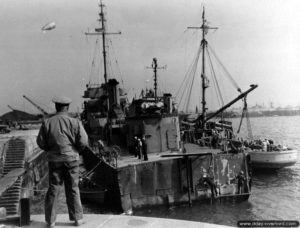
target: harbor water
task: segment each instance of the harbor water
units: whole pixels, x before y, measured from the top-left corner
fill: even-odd
[[[191,209],[187,204],[170,208],[164,207],[159,207],[135,210],[133,215],[142,216],[179,219],[212,223],[224,225],[236,226],[238,220],[299,220],[300,218],[300,157],[298,154],[298,161],[294,166],[272,171],[256,171],[253,176],[252,193],[248,201],[240,202],[235,202],[231,201],[210,203],[194,203]],[[252,131],[255,138],[268,139],[273,139],[275,144],[287,145],[300,151],[300,116],[282,117],[276,117],[250,118]],[[32,202],[32,213],[38,214],[43,212],[43,201],[44,193],[40,192]],[[95,205],[89,204],[84,204],[84,213],[110,213],[103,210]],[[61,194],[58,206],[58,213],[67,213],[64,194]],[[239,137],[247,138],[247,134],[246,120],[244,120],[243,126]],[[232,120],[235,130],[237,129],[240,119],[236,118]]]

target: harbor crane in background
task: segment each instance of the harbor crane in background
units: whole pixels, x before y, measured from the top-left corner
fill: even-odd
[[[27,96],[23,95],[23,99],[24,98],[39,110],[43,115],[43,116],[47,116],[50,114],[47,112],[42,108],[34,102],[29,98]]]
[[[7,105],[9,109],[12,109],[10,110],[14,111],[16,110],[9,105]]]

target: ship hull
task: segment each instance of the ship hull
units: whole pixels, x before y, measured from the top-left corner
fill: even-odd
[[[100,189],[80,189],[80,197],[82,201],[94,202],[100,204],[104,204],[105,192],[107,191]]]
[[[184,203],[192,203],[193,201],[210,200],[221,198],[234,198],[247,200],[250,194],[250,187],[248,182],[240,189],[235,178],[242,171],[247,174],[246,156],[243,154],[215,154],[200,156],[191,156],[187,161],[181,157],[162,157],[163,154],[175,154],[173,153],[166,153],[149,155],[149,161],[142,161],[133,156],[123,157],[118,163],[119,167],[112,167],[103,161],[96,162],[96,156],[92,154],[84,153],[84,164],[91,169],[98,164],[92,177],[93,181],[107,190],[104,200],[105,204],[116,209],[123,212],[130,211],[137,208],[148,207],[163,205],[170,205]],[[208,183],[203,184],[203,168],[207,171],[213,183],[219,183],[213,187]],[[187,166],[189,171],[187,172]]]

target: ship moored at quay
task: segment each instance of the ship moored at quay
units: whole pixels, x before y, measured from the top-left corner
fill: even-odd
[[[191,206],[193,201],[208,200],[212,202],[218,199],[229,198],[247,201],[251,193],[252,173],[250,162],[250,155],[244,152],[241,142],[234,136],[232,123],[224,119],[221,114],[237,101],[243,100],[246,108],[246,96],[258,86],[253,84],[244,93],[238,88],[239,95],[233,100],[216,111],[207,112],[206,89],[208,88],[205,65],[208,43],[206,39],[208,29],[217,29],[208,26],[203,7],[202,26],[189,28],[202,29],[202,38],[195,60],[201,59],[202,99],[202,113],[196,115],[193,120],[189,119],[189,114],[179,112],[175,99],[171,93],[158,93],[158,87],[157,72],[159,68],[157,58],[153,58],[151,68],[154,74],[154,83],[153,88],[142,92],[140,99],[133,99],[130,104],[126,97],[126,93],[118,81],[106,71],[107,65],[106,35],[115,33],[107,33],[103,9],[104,5],[100,2],[100,28],[96,28],[94,33],[86,33],[86,35],[98,35],[102,38],[104,78],[104,84],[88,84],[83,96],[84,101],[81,119],[89,136],[90,146],[83,151],[81,155],[82,161],[81,165],[80,188],[82,200],[90,200],[116,209],[121,212],[130,212],[136,208],[161,205],[170,205],[182,203],[187,203]],[[31,177],[37,178],[41,174],[34,167]],[[28,189],[32,188],[32,183],[28,182]],[[220,136],[216,142],[216,135]],[[43,164],[36,167],[45,167]]]
[[[142,93],[141,99],[134,99],[130,104],[126,103],[125,94],[118,81],[111,75],[107,75],[105,35],[110,34],[106,30],[102,2],[100,8],[100,28],[96,28],[94,33],[86,33],[86,35],[98,35],[102,37],[103,45],[104,83],[97,85],[88,84],[83,97],[85,98],[82,120],[90,138],[91,148],[82,153],[82,172],[80,186],[83,198],[94,200],[99,198],[107,205],[113,206],[121,211],[130,213],[134,209],[148,206],[169,205],[185,202],[191,205],[194,200],[208,199],[212,201],[226,197],[248,200],[251,192],[251,171],[248,165],[249,157],[241,151],[230,146],[226,147],[212,147],[207,141],[213,130],[222,130],[225,135],[223,142],[232,142],[232,127],[229,122],[223,121],[215,122],[211,121],[212,117],[206,118],[206,106],[202,117],[198,118],[197,129],[187,129],[182,122],[174,103],[174,99],[169,92],[159,96],[157,90],[157,80],[158,60],[153,58],[152,67],[154,74],[154,88]],[[241,94],[234,102],[243,98],[258,86],[253,86],[247,91]],[[135,153],[141,153],[142,149],[147,151],[147,159],[137,159],[141,156]],[[200,48],[206,49],[205,32],[203,37]],[[207,28],[203,8],[203,29]],[[198,137],[188,137],[192,135]]]
[[[182,98],[172,88],[173,83],[165,79],[167,85],[163,85],[164,72],[168,73],[174,80],[179,78],[179,70],[174,74],[173,66],[169,66],[171,73],[159,70],[163,68],[159,65],[163,61],[167,64],[172,63],[175,52],[167,62],[160,57],[162,53],[154,54],[155,58],[149,60],[154,80],[153,86],[146,80],[140,94],[129,101],[124,84],[113,72],[110,60],[112,50],[108,36],[122,33],[107,31],[105,6],[100,0],[99,27],[85,35],[97,37],[92,66],[99,69],[89,71],[97,74],[97,83],[89,81],[83,94],[82,112],[77,109],[76,117],[80,118],[89,136],[89,146],[80,152],[80,179],[79,184],[81,200],[94,203],[93,208],[85,208],[88,204],[83,203],[85,212],[95,209],[98,213],[109,212],[109,215],[84,215],[86,222],[82,227],[113,224],[133,226],[140,225],[153,226],[166,223],[158,218],[159,223],[153,223],[154,219],[122,215],[144,215],[158,217],[166,216],[175,218],[220,223],[235,225],[237,219],[247,218],[258,219],[266,217],[274,218],[278,215],[265,207],[287,193],[291,199],[297,176],[293,172],[298,166],[289,169],[275,170],[271,173],[257,172],[252,183],[252,168],[281,168],[295,164],[298,152],[288,147],[270,146],[265,148],[263,143],[254,143],[253,135],[246,138],[245,134],[236,135],[234,127],[237,122],[226,115],[230,107],[237,102],[242,101],[244,105],[241,116],[234,113],[236,117],[241,117],[240,127],[245,116],[249,125],[251,114],[247,108],[247,99],[258,86],[252,83],[248,89],[241,88],[230,78],[237,88],[232,90],[226,85],[225,79],[210,61],[215,58],[220,67],[228,73],[208,43],[209,32],[218,29],[207,22],[204,6],[201,25],[187,28],[200,31],[200,39],[196,43],[194,60],[189,67],[180,87],[186,97]],[[4,207],[8,218],[22,217],[29,199],[35,196],[40,184],[47,175],[47,165],[45,152],[39,149],[35,142],[37,131],[28,130],[32,124],[50,115],[37,107],[44,115],[22,122],[3,122],[0,131],[4,134],[1,140],[0,183],[0,222]],[[32,216],[32,225],[43,226],[42,194],[36,196],[39,215]],[[214,95],[213,86],[226,88],[225,92],[238,95],[226,105],[218,90]],[[68,215],[58,214],[57,226],[69,226]],[[65,200],[59,200],[58,213],[66,213]],[[286,191],[282,186],[287,181],[294,181],[289,186],[292,191]],[[20,129],[19,133],[13,130],[9,132],[11,126]],[[96,53],[104,56],[98,61],[95,57]],[[198,225],[185,220],[187,226]],[[124,45],[126,51],[135,49]],[[193,88],[198,91],[197,96],[192,93]],[[279,181],[279,174],[284,181],[282,185]],[[271,182],[276,182],[278,188],[274,188]],[[77,90],[77,98],[83,92]],[[281,140],[280,136],[272,135],[277,139]],[[176,68],[182,64],[178,60]],[[272,130],[278,127],[267,128],[263,128]],[[184,66],[187,59],[181,62]],[[218,83],[216,75],[221,79]],[[94,66],[98,63],[104,66]],[[136,73],[133,68],[132,74]],[[14,114],[17,110],[12,109]]]

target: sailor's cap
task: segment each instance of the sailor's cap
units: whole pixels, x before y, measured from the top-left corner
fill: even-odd
[[[69,105],[72,101],[70,98],[62,96],[55,96],[54,98],[53,96],[52,102],[59,104],[65,105]]]

